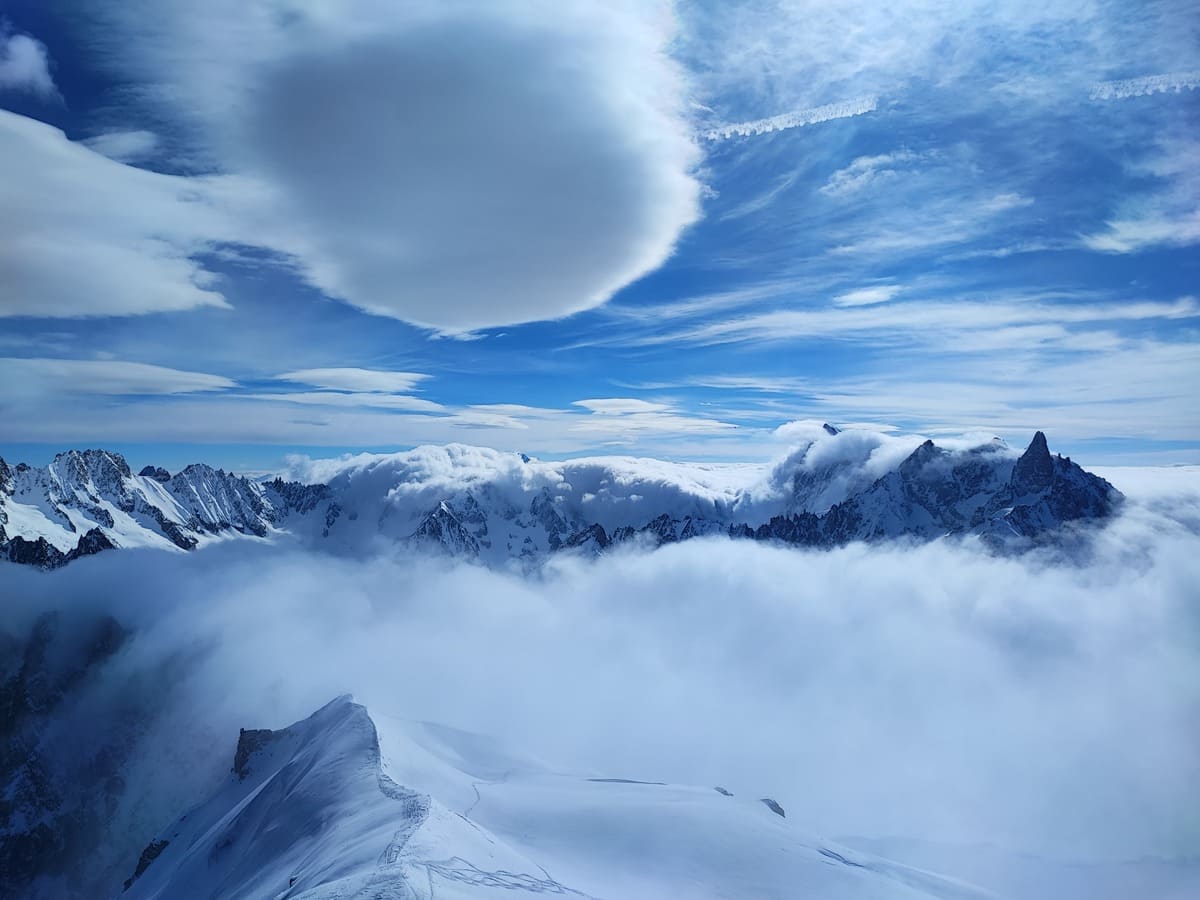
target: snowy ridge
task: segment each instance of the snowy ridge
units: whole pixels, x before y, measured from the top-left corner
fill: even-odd
[[[270,537],[283,532],[333,554],[362,555],[394,547],[441,552],[493,566],[528,568],[559,552],[598,554],[616,545],[657,546],[698,537],[721,535],[813,547],[898,538],[929,540],[949,535],[976,535],[1006,550],[1054,540],[1069,523],[1101,520],[1112,514],[1122,495],[1066,458],[1052,456],[1041,431],[1019,457],[998,439],[936,444],[825,426],[774,467],[676,463],[620,457],[541,462],[520,454],[456,445],[324,461],[294,460],[288,480],[256,481],[197,464],[173,475],[151,466],[134,476],[121,456],[97,450],[62,453],[45,469],[0,464],[0,552],[10,560],[53,568],[89,552],[116,547],[146,546],[190,550],[224,536]]]
[[[102,450],[72,450],[59,454],[44,469],[21,464],[11,468],[0,458],[0,558],[54,569],[83,555],[117,547],[151,547],[186,551],[229,534],[265,537],[291,513],[309,513],[326,494],[324,487],[289,484],[278,480],[265,485],[206,465],[191,465],[173,476],[161,468],[147,467],[134,476],[122,455]]]
[[[686,892],[687,897],[837,898],[982,900],[991,895],[967,885],[813,838],[765,802],[710,789],[557,773],[474,734],[374,716],[350,698],[341,696],[306,719],[280,731],[242,731],[230,776],[212,795],[154,838],[134,865],[123,896],[133,900],[161,898],[263,897],[317,900],[358,897],[456,900],[545,894],[609,900],[649,900]]]

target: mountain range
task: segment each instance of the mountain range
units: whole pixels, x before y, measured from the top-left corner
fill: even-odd
[[[768,473],[732,465],[677,464],[617,457],[543,463],[527,456],[465,446],[425,447],[393,455],[367,455],[298,466],[308,478],[253,478],[195,463],[174,474],[151,465],[134,474],[121,454],[99,449],[61,452],[45,468],[0,461],[0,559],[52,569],[86,555],[117,548],[148,547],[187,552],[226,538],[291,539],[335,553],[360,554],[391,545],[450,554],[494,566],[535,566],[557,552],[597,555],[622,545],[658,546],[697,537],[717,535],[817,548],[897,538],[924,541],[950,536],[976,536],[1002,550],[1020,550],[1072,535],[1072,525],[1108,518],[1122,498],[1109,483],[1050,451],[1041,431],[1019,455],[998,439],[975,445],[943,447],[928,439],[913,449],[881,436],[827,427]]]

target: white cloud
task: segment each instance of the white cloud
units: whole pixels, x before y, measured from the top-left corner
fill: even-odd
[[[157,395],[217,391],[235,387],[235,381],[219,376],[127,361],[35,358],[0,358],[0,379],[10,397],[35,396],[45,401],[64,394],[117,395]]]
[[[848,165],[834,172],[823,186],[818,190],[828,196],[841,196],[854,193],[876,182],[897,176],[897,165],[914,162],[923,158],[921,154],[902,150],[887,154],[857,157]]]
[[[828,252],[837,255],[905,255],[938,247],[972,241],[997,225],[997,221],[1006,213],[1031,206],[1034,200],[1017,193],[1006,192],[964,199],[954,196],[946,196],[932,200],[918,211],[903,207],[887,211],[885,221],[875,228],[846,234],[845,242],[831,247]]]
[[[0,244],[0,316],[58,317],[135,314],[228,305],[212,285],[210,275],[192,258],[224,235],[232,239],[236,234],[203,195],[206,183],[127,167],[66,139],[61,131],[39,122],[0,110],[0,154],[6,163],[0,173],[0,228],[6,236]]]
[[[740,390],[765,393],[793,393],[805,390],[809,384],[807,380],[799,377],[707,375],[689,378],[680,383],[684,385],[729,390]],[[662,387],[674,387],[673,383]]]
[[[298,370],[276,376],[277,380],[301,383],[336,391],[406,393],[411,391],[420,383],[430,377],[426,374],[410,372],[368,369],[348,367],[335,367]]]
[[[134,162],[146,159],[154,154],[159,144],[158,136],[152,132],[143,130],[105,132],[88,139],[83,142],[89,148],[111,159],[121,162]]]
[[[757,135],[839,119],[852,117],[872,112],[877,108],[878,98],[874,96],[865,96],[812,108],[798,110],[752,121],[722,125],[708,130],[704,135],[710,140],[720,140],[738,136]]]
[[[229,757],[210,748],[231,747],[240,727],[281,727],[346,690],[379,712],[487,733],[563,769],[653,781],[725,786],[741,797],[771,796],[815,833],[980,842],[1081,863],[1190,855],[1195,845],[1194,785],[1200,776],[1193,726],[1200,687],[1193,628],[1200,563],[1196,537],[1172,520],[1135,506],[1104,536],[1091,563],[1064,567],[1042,557],[999,559],[954,546],[850,548],[815,554],[718,540],[689,543],[654,553],[618,555],[594,565],[565,560],[536,581],[401,556],[348,559],[241,544],[185,555],[122,552],[95,556],[54,576],[7,566],[0,630],[25,635],[37,611],[62,607],[65,625],[108,613],[137,630],[77,707],[91,727],[117,704],[138,703],[151,719],[136,731],[123,800],[109,822],[129,859],[135,859],[151,833],[228,774]]]
[[[9,33],[0,21],[0,91],[25,91],[47,98],[56,98],[60,96],[49,70],[49,61],[46,47],[39,41],[27,35]]]
[[[1059,303],[1033,297],[1007,301],[991,298],[961,299],[956,302],[915,300],[906,302],[822,309],[784,309],[702,324],[689,329],[631,340],[630,343],[654,344],[681,341],[710,344],[750,341],[765,342],[812,338],[882,335],[954,349],[958,340],[988,338],[981,331],[1032,325],[1066,325],[1158,319],[1173,320],[1200,318],[1200,304],[1191,296],[1168,302],[1131,300],[1123,303]],[[1011,332],[1009,337],[1026,341],[1032,333]],[[1066,332],[1041,333],[1043,337],[1063,336]],[[1009,340],[1003,344],[1019,349]]]
[[[184,124],[219,170],[253,181],[269,199],[251,205],[242,194],[227,197],[262,242],[293,256],[303,274],[322,291],[368,311],[451,332],[564,316],[603,303],[616,290],[663,263],[681,232],[699,216],[698,151],[689,123],[683,74],[667,53],[674,22],[666,4],[532,2],[519,5],[355,2],[337,12],[319,5],[280,16],[272,3],[224,0],[200,5],[114,4],[104,9],[113,41],[124,49],[109,60],[164,101],[164,113],[190,117]]]
[[[1134,176],[1153,178],[1156,186],[1138,195],[1126,198],[1119,207],[1117,215],[1106,223],[1106,229],[1082,236],[1083,246],[1096,251],[1111,253],[1132,253],[1157,247],[1179,247],[1200,243],[1200,142],[1189,138],[1179,140],[1161,139],[1154,151],[1129,166]]]
[[[425,399],[406,395],[374,392],[306,391],[302,392],[254,393],[238,395],[244,399],[281,402],[315,406],[338,407],[359,407],[428,413],[445,412],[446,408],[441,404]]]
[[[627,398],[605,398],[574,401],[574,405],[583,407],[594,413],[605,415],[621,415],[635,413],[649,413],[667,411],[670,407],[665,404]]]
[[[1040,428],[1059,438],[1138,438],[1143,440],[1196,442],[1200,437],[1200,398],[1191,387],[1200,377],[1200,351],[1193,343],[1137,341],[1066,357],[1046,356],[1006,347],[975,353],[973,358],[904,358],[905,378],[901,381],[878,375],[814,382],[809,392],[812,413],[921,423],[922,431],[957,433],[973,429],[1009,434]]]
[[[1167,246],[1185,246],[1200,243],[1200,208],[1173,216],[1165,211],[1152,211],[1138,217],[1113,219],[1107,223],[1106,230],[1083,236],[1083,246],[1095,251],[1121,254],[1137,252],[1144,249]]]
[[[858,289],[835,296],[833,302],[837,307],[850,307],[872,305],[888,302],[896,296],[901,290],[900,286],[892,285],[879,285],[873,287]]]
[[[1094,84],[1091,93],[1091,98],[1097,100],[1129,99],[1128,98],[1169,92],[1180,93],[1185,90],[1194,90],[1200,87],[1200,71],[1189,71],[1164,74],[1128,79],[1098,82]]]
[[[955,111],[979,109],[1015,87],[1024,88],[1010,116],[1074,100],[1113,71],[1143,71],[1147,60],[1195,60],[1194,35],[1189,27],[1187,3],[1164,3],[1149,10],[1137,5],[1103,2],[1059,4],[1020,0],[999,4],[982,0],[907,0],[886,4],[865,4],[858,0],[747,0],[734,4],[686,4],[679,9],[685,25],[680,39],[681,53],[696,68],[704,102],[726,117],[765,114],[767,109],[812,107],[838,96],[873,94],[899,97],[932,85]]]
[[[569,428],[574,432],[592,435],[612,443],[635,443],[642,434],[657,433],[668,435],[707,434],[726,434],[737,429],[736,425],[713,418],[688,415],[677,411],[672,404],[629,398],[606,398],[574,401],[574,405],[590,410],[591,416],[575,417]]]

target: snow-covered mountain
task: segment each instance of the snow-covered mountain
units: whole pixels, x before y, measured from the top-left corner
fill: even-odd
[[[98,450],[64,452],[45,468],[0,463],[0,553],[9,560],[51,568],[105,548],[147,546],[188,551],[226,536],[272,537],[287,534],[333,553],[362,554],[395,545],[447,553],[497,567],[537,565],[555,552],[600,553],[622,543],[655,546],[701,536],[722,535],[814,547],[895,538],[929,540],[948,535],[978,535],[999,547],[1020,547],[1057,538],[1070,523],[1106,518],[1121,498],[1113,487],[1062,456],[1052,456],[1041,431],[1020,456],[1000,441],[944,447],[829,427],[768,471],[754,466],[684,464],[616,457],[541,463],[526,456],[458,445],[323,461],[297,461],[287,479],[256,480],[195,464],[174,475],[150,465],[134,476],[121,455]]]
[[[495,898],[542,894],[626,900],[671,896],[785,898],[808,896],[862,900],[991,897],[983,891],[812,836],[770,798],[738,797],[722,788],[662,784],[619,777],[630,773],[566,773],[489,739],[442,726],[374,715],[345,695],[283,730],[245,729],[221,745],[179,747],[180,773],[138,768],[138,741],[171,695],[134,681],[98,695],[94,691],[131,635],[112,618],[99,618],[84,628],[51,614],[40,617],[23,646],[5,647],[12,671],[0,671],[0,896],[162,898],[307,898]],[[178,797],[180,783],[201,793]],[[87,728],[86,747],[72,737]],[[205,759],[225,764],[223,777]]]
[[[101,450],[72,450],[58,455],[47,467],[9,466],[0,458],[0,552],[12,561],[53,568],[86,554],[117,547],[152,547],[191,550],[215,539],[233,534],[264,537],[283,524],[290,514],[311,514],[329,494],[323,485],[296,485],[278,480],[264,484],[200,464],[190,465],[173,476],[161,468],[148,466],[135,476],[122,455]]]
[[[138,768],[138,741],[157,716],[170,713],[171,692],[136,679],[97,694],[131,634],[111,617],[68,622],[58,614],[43,614],[22,644],[3,648],[0,682],[0,897],[243,898],[496,898],[540,894],[631,900],[669,896],[787,898],[803,895],[861,900],[990,897],[985,892],[812,836],[772,798],[738,797],[720,787],[691,787],[628,779],[625,773],[566,773],[478,734],[376,715],[344,695],[283,730],[244,729],[225,745],[180,747],[179,759],[190,771],[175,773]],[[201,794],[178,796],[181,783]],[[85,745],[74,738],[82,728],[90,736]],[[206,760],[225,764],[223,777]]]
[[[546,894],[617,900],[658,900],[667,896],[722,897],[917,900],[921,898],[984,898],[991,895],[966,885],[809,836],[770,798],[736,797],[719,788],[682,786],[558,772],[474,734],[374,715],[348,697],[340,697],[295,725],[278,731],[242,730],[228,777],[214,792],[148,842],[125,884],[127,900],[162,898],[266,897],[317,900],[358,897],[417,898],[499,898]]]

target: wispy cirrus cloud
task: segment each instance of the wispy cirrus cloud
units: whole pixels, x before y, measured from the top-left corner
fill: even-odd
[[[432,376],[422,373],[358,368],[354,367],[329,367],[298,370],[275,376],[276,380],[300,383],[331,390],[366,392],[407,393]]]
[[[579,406],[599,415],[622,415],[644,413],[653,413],[667,411],[670,407],[665,404],[630,398],[603,398],[601,399],[589,399],[574,401],[574,405]]]
[[[1152,152],[1128,167],[1132,173],[1143,179],[1149,177],[1155,181],[1154,187],[1126,197],[1119,203],[1116,215],[1107,221],[1104,228],[1084,235],[1081,240],[1086,248],[1100,252],[1122,254],[1158,247],[1181,247],[1200,243],[1200,141],[1162,139]]]
[[[1200,305],[1195,298],[1185,297],[1171,302],[1145,301],[1114,303],[1057,303],[1033,298],[1019,301],[985,300],[948,302],[919,300],[868,306],[796,310],[782,309],[707,323],[668,334],[648,335],[632,341],[636,343],[653,344],[678,342],[704,344],[747,342],[774,342],[807,339],[885,336],[891,341],[933,342],[952,350],[957,346],[946,342],[949,335],[961,340],[973,334],[986,336],[989,330],[1041,326],[1060,326],[1058,330],[1001,332],[999,338],[1007,343],[1021,345],[1036,337],[1051,338],[1069,335],[1064,326],[1126,321],[1194,319],[1200,317]]]
[[[905,150],[900,150],[889,153],[871,156],[861,156],[854,159],[849,165],[835,171],[819,189],[822,194],[832,197],[845,196],[876,185],[881,181],[895,177],[910,164],[925,158],[925,154],[920,154]]]
[[[915,251],[923,252],[931,248],[968,242],[980,237],[996,226],[999,216],[1034,205],[1034,199],[1015,192],[1005,192],[966,199],[943,196],[917,210],[890,210],[885,220],[877,224],[875,231],[860,235],[845,234],[846,241],[830,248],[829,252],[836,254],[908,254]]]
[[[222,376],[114,359],[98,359],[24,358],[0,357],[0,382],[5,383],[5,393],[12,395],[32,395],[48,398],[56,394],[119,395],[167,395],[226,390],[236,387],[235,381]]]
[[[1043,427],[1070,438],[1100,436],[1195,441],[1200,420],[1200,400],[1191,386],[1200,376],[1200,349],[1188,341],[1140,341],[1093,353],[1054,355],[1022,353],[1016,360],[1010,351],[981,354],[967,363],[960,359],[908,358],[908,378],[900,384],[880,372],[869,375],[813,381],[804,400],[811,415],[875,417],[881,421],[920,422],[921,430],[932,433],[961,433],[972,429],[1004,433]]]
[[[352,407],[424,413],[447,412],[446,407],[433,401],[405,394],[394,394],[378,392],[347,392],[328,390],[316,391],[253,393],[238,395],[244,399],[326,407]]]
[[[575,401],[573,405],[587,409],[592,415],[575,418],[570,427],[575,432],[593,435],[609,443],[634,443],[640,435],[657,433],[675,435],[727,434],[739,428],[736,424],[710,417],[685,414],[672,403],[647,401],[635,398],[601,398]]]

